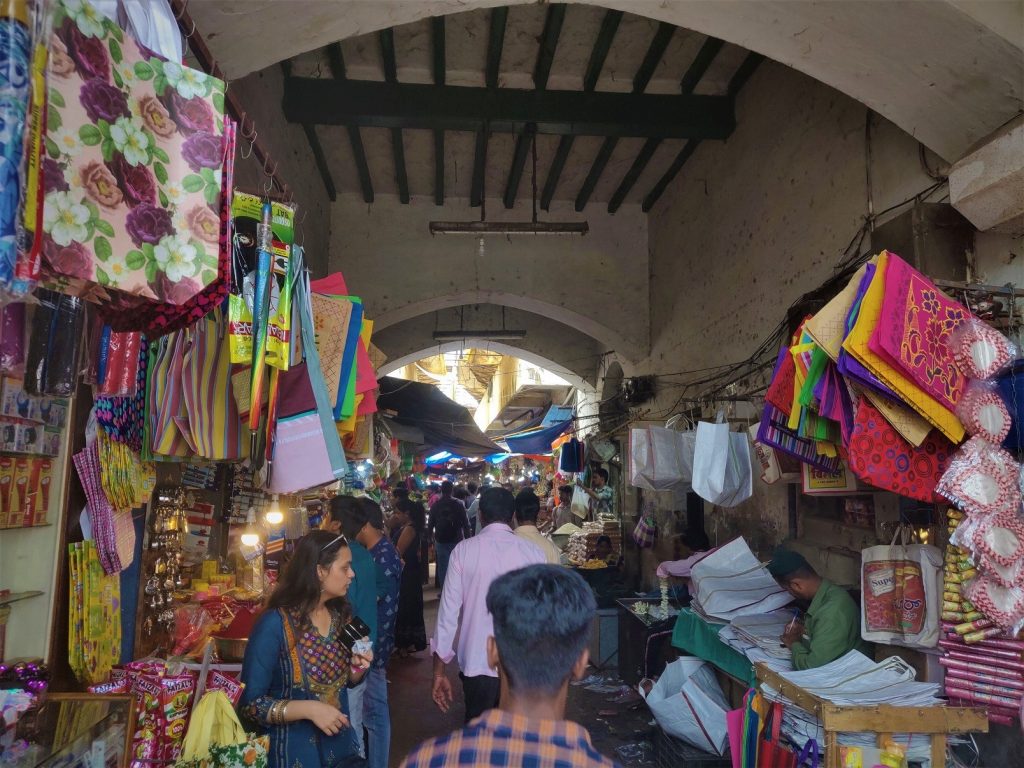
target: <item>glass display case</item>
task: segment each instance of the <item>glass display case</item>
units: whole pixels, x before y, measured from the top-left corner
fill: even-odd
[[[25,713],[10,733],[5,733],[0,741],[0,764],[17,768],[128,768],[131,751],[131,741],[135,723],[135,699],[131,696],[113,696],[72,693],[52,693],[44,696],[37,707]]]

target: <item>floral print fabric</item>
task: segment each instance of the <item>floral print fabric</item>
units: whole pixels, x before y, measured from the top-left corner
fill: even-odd
[[[220,231],[221,174],[224,162],[224,83],[201,72],[150,55],[85,0],[60,0],[56,7],[49,69],[50,79],[44,176],[43,252],[50,272],[63,283],[61,289],[82,293],[98,284],[102,299],[118,295],[110,290],[176,305],[185,303],[217,278]]]
[[[890,253],[885,278],[886,290],[879,323],[869,342],[872,351],[885,357],[904,371],[925,391],[947,408],[953,409],[961,397],[966,379],[954,357],[952,339],[954,332],[971,317],[967,308],[943,295],[933,283],[895,254]]]

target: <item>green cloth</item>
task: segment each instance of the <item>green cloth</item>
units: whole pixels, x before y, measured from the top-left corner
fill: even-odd
[[[689,609],[682,609],[678,615],[672,637],[672,645],[692,655],[707,661],[734,678],[741,680],[751,687],[756,685],[756,676],[751,662],[742,654],[724,644],[717,636],[724,625],[711,624]]]
[[[833,661],[855,649],[870,655],[866,645],[860,638],[860,612],[855,602],[846,591],[827,580],[823,580],[811,603],[805,619],[805,633],[810,640],[800,640],[792,646],[792,661],[794,669],[803,670],[820,667]]]

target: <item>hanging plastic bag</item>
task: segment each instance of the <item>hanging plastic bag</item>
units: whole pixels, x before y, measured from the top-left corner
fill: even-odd
[[[645,489],[660,491],[687,488],[692,480],[693,464],[696,441],[696,432],[680,432],[662,427],[650,426],[645,428],[631,430],[632,473],[631,484]]]
[[[570,505],[571,513],[582,520],[586,520],[589,516],[590,512],[590,497],[582,487],[578,485],[574,487],[573,494]]]
[[[141,334],[134,332],[112,332],[104,334],[105,344],[101,344],[96,391],[97,396],[122,397],[134,396],[136,392],[140,348],[142,340]]]
[[[0,124],[4,127],[0,134],[0,287],[11,291],[17,260],[17,236],[18,214],[24,188],[23,180],[20,175],[24,147],[23,136],[28,110],[30,79],[31,37],[27,2],[4,2],[0,8],[0,71]]]
[[[660,727],[667,733],[686,742],[703,751],[724,755],[728,746],[728,732],[726,718],[729,706],[709,664],[695,657],[682,657],[667,665],[661,676],[648,693],[640,691]]]
[[[306,361],[280,374],[280,389],[268,491],[279,493],[289,493],[333,482],[343,476],[347,470],[345,455],[336,429],[314,337],[308,279],[303,270],[302,248],[295,248],[295,271],[296,301],[300,310],[299,321]]]
[[[160,59],[123,32],[113,20],[99,15],[88,0],[57,0],[48,92],[48,164],[63,168],[45,197],[43,257],[45,272],[66,291],[103,300],[107,297],[143,299],[177,305],[185,303],[217,278],[219,230],[218,208],[223,166],[224,82],[173,60]],[[78,140],[69,143],[59,140],[64,133]],[[63,175],[81,182],[70,187]],[[78,28],[89,20],[87,35]]]
[[[752,477],[752,467],[748,439],[744,433],[731,433],[727,423],[722,422],[716,423],[700,422],[697,429],[693,469],[693,490],[709,503],[725,507],[733,507],[749,498],[753,494]]]
[[[197,456],[214,461],[236,460],[245,457],[249,448],[249,436],[243,425],[231,388],[231,365],[229,359],[227,323],[221,310],[217,310],[196,323],[189,332],[193,334],[192,344],[182,366],[181,395],[187,418],[190,440]]]
[[[861,633],[864,640],[910,647],[931,648],[937,645],[939,637],[943,559],[941,551],[935,546],[910,543],[910,532],[907,526],[900,525],[890,545],[875,546],[862,550],[862,570]]]
[[[632,534],[634,542],[640,549],[653,547],[657,534],[657,525],[653,513],[646,512],[640,516]]]
[[[78,350],[85,318],[85,312],[81,299],[40,288],[35,294],[40,302],[36,309],[27,351],[24,385],[29,394],[68,397],[74,393],[79,370],[78,361]]]

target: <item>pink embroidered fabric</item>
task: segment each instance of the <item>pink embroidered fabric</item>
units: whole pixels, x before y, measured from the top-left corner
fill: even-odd
[[[869,341],[869,348],[905,373],[949,410],[954,408],[962,395],[967,379],[954,358],[952,338],[954,331],[971,318],[967,308],[943,295],[930,280],[894,254],[890,254],[885,275],[885,292],[879,321]]]

